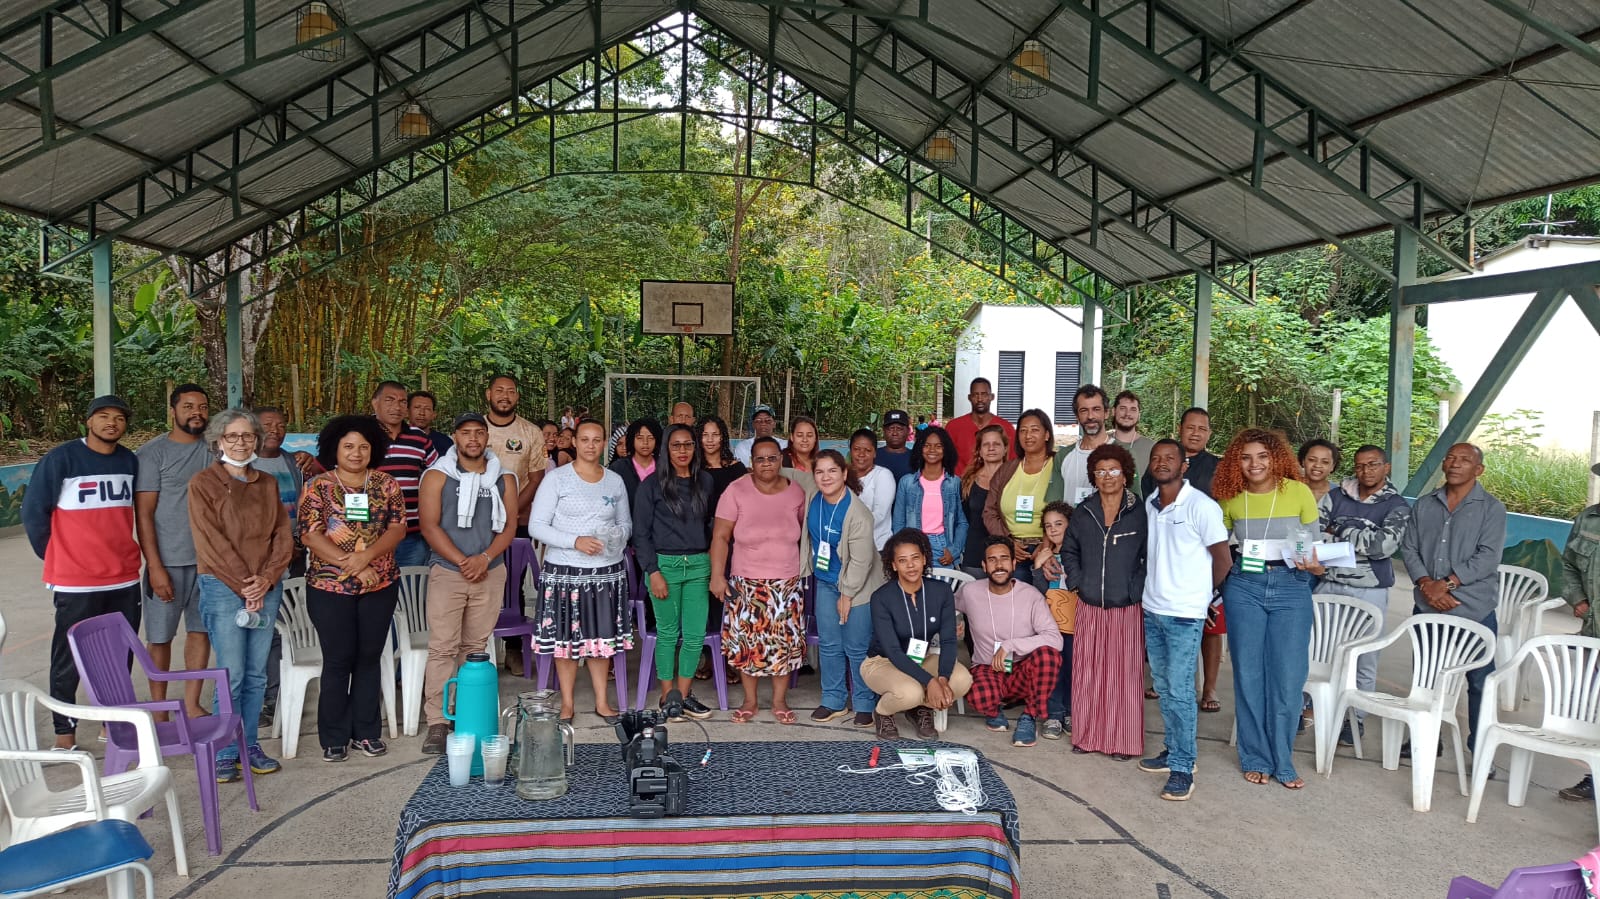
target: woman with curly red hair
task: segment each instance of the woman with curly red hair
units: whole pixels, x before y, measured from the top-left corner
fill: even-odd
[[[1308,666],[1308,650],[1313,621],[1312,589],[1323,568],[1315,563],[1285,563],[1284,547],[1303,526],[1315,528],[1319,517],[1316,498],[1299,478],[1298,462],[1284,439],[1274,432],[1247,428],[1233,438],[1217,465],[1212,492],[1238,545],[1233,568],[1222,588],[1234,678],[1239,760],[1246,781],[1260,785],[1273,778],[1294,791],[1305,786],[1295,769],[1292,754]]]

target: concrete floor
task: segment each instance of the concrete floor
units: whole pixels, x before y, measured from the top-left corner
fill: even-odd
[[[1244,782],[1227,742],[1231,721],[1230,677],[1224,667],[1221,714],[1201,715],[1200,762],[1195,797],[1187,803],[1162,802],[1157,794],[1163,780],[1102,756],[1072,756],[1065,741],[1019,750],[972,718],[954,720],[946,737],[984,751],[1010,785],[1021,809],[1023,888],[1027,896],[1271,897],[1306,896],[1444,897],[1451,876],[1464,873],[1495,884],[1513,867],[1570,860],[1596,844],[1596,818],[1592,805],[1564,802],[1555,793],[1584,773],[1569,761],[1539,759],[1525,808],[1508,808],[1504,782],[1490,784],[1478,825],[1464,822],[1467,800],[1457,793],[1453,760],[1441,759],[1431,814],[1410,810],[1410,767],[1387,773],[1374,759],[1380,747],[1376,729],[1367,736],[1368,761],[1358,761],[1343,748],[1331,780],[1314,775],[1309,733],[1301,737],[1303,792]],[[195,777],[181,760],[175,767],[191,869],[188,879],[176,875],[165,817],[139,822],[155,850],[158,895],[217,899],[247,894],[365,899],[385,893],[398,814],[433,759],[420,754],[418,738],[399,738],[379,760],[356,756],[343,765],[323,764],[315,752],[313,697],[302,725],[301,755],[277,774],[257,779],[260,812],[250,812],[240,785],[223,786],[223,855],[206,855]],[[23,538],[0,538],[0,608],[9,629],[0,674],[45,685],[52,618],[49,595],[38,582],[40,566]],[[722,715],[708,725],[713,739],[869,739],[863,732],[842,724],[780,728],[766,713],[753,725],[735,726]],[[1381,662],[1380,675],[1389,683],[1409,679],[1408,649],[1399,643]],[[580,740],[613,740],[592,715],[578,715]],[[1154,702],[1147,703],[1147,749],[1159,751],[1161,719]],[[792,703],[799,710],[815,706],[816,678],[803,678]],[[1391,593],[1390,623],[1409,611],[1408,594],[1398,588]],[[1546,622],[1550,631],[1574,632],[1575,620],[1559,611]],[[524,681],[502,675],[506,693],[530,688]],[[95,750],[94,736],[86,727],[79,737]],[[99,895],[82,886],[67,895]]]

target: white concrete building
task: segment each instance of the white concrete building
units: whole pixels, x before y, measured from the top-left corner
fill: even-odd
[[[968,325],[958,342],[954,378],[954,413],[958,416],[971,412],[967,394],[971,379],[980,376],[990,379],[996,398],[994,413],[1014,422],[1022,410],[1038,407],[1051,415],[1059,439],[1076,439],[1076,425],[1071,408],[1072,397],[1080,383],[1093,381],[1099,372],[1080,373],[1082,330],[1061,314],[1081,318],[1079,307],[1047,308],[1025,300],[1007,304],[977,303],[967,312]],[[1099,332],[1095,336],[1095,359],[1102,358]]]
[[[1593,415],[1600,407],[1600,391],[1595,390],[1595,366],[1600,357],[1600,335],[1570,299],[1559,309],[1493,403],[1489,414],[1513,415],[1520,409],[1538,411],[1543,428],[1540,444],[1547,448],[1586,453],[1590,450]],[[1430,305],[1426,329],[1430,340],[1461,384],[1458,400],[1475,386],[1493,355],[1529,304],[1532,294]],[[1481,276],[1575,264],[1600,260],[1600,237],[1535,235],[1478,259]]]

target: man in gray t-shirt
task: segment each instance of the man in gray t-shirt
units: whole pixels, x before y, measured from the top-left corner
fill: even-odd
[[[182,384],[169,397],[175,428],[137,449],[139,468],[135,483],[135,502],[139,541],[146,565],[142,607],[145,634],[151,658],[163,670],[171,670],[171,646],[181,617],[185,626],[184,664],[189,671],[208,667],[210,646],[199,608],[195,550],[188,512],[188,482],[212,462],[212,452],[202,437],[209,421],[208,395],[200,385]],[[191,717],[208,714],[200,705],[201,681],[188,681],[185,686],[186,711]],[[166,700],[167,683],[152,681],[150,685],[152,700]]]

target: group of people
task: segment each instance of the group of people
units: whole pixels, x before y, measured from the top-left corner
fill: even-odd
[[[1192,795],[1198,713],[1214,711],[1221,639],[1232,651],[1240,768],[1246,781],[1302,788],[1291,752],[1301,724],[1314,591],[1366,601],[1382,621],[1397,559],[1412,577],[1416,610],[1463,616],[1492,628],[1506,509],[1479,485],[1483,454],[1469,443],[1449,448],[1442,487],[1409,505],[1394,487],[1383,448],[1360,446],[1349,478],[1335,484],[1343,453],[1320,439],[1293,451],[1278,432],[1247,428],[1213,456],[1208,412],[1185,410],[1174,439],[1140,434],[1138,396],[1084,385],[1073,398],[1079,441],[1058,450],[1050,416],[1032,408],[1011,423],[993,415],[990,383],[972,382],[969,414],[915,431],[903,410],[851,435],[846,452],[821,448],[816,421],[799,416],[781,439],[771,407],[755,407],[751,439],[735,442],[723,420],[678,402],[664,427],[652,418],[627,423],[617,435],[569,410],[560,423],[522,419],[516,378],[497,375],[484,391],[485,411],[456,415],[450,436],[433,431],[434,397],[386,380],[372,394],[372,415],[337,416],[320,431],[315,455],[283,452],[284,414],[273,407],[210,414],[204,389],[184,384],[172,392],[173,430],[131,453],[119,445],[130,409],[117,397],[96,398],[86,413],[86,436],[56,448],[37,466],[23,516],[57,603],[50,691],[70,702],[78,685],[64,633],[77,620],[114,611],[143,626],[155,661],[167,666],[178,621],[186,623],[185,665],[203,668],[214,649],[246,722],[246,745],[218,756],[218,780],[279,768],[257,742],[257,719],[269,717],[273,629],[236,625],[240,609],[274,620],[285,576],[301,574],[325,658],[317,726],[325,760],[380,754],[378,659],[387,646],[401,567],[428,565],[430,646],[424,686],[427,752],[441,752],[449,729],[441,705],[443,682],[490,638],[507,590],[505,556],[518,536],[544,547],[530,608],[535,652],[554,659],[565,719],[574,719],[577,668],[586,659],[599,719],[616,721],[606,687],[611,657],[632,648],[645,621],[628,604],[634,577],[649,595],[660,700],[678,690],[685,716],[713,714],[692,692],[709,630],[720,629],[722,655],[744,686],[735,724],[757,718],[759,683],[768,680],[774,721],[797,723],[786,694],[807,653],[808,617],[814,622],[822,694],[812,721],[844,719],[894,740],[901,714],[920,738],[935,737],[935,715],[964,697],[988,726],[1024,747],[1069,736],[1074,753],[1102,753],[1166,776],[1163,799]],[[1567,552],[1568,599],[1592,631],[1600,506],[1578,519]],[[1333,568],[1284,548],[1307,537],[1351,542],[1356,564]],[[1157,699],[1165,733],[1162,751],[1145,758],[1143,702]],[[1474,725],[1488,668],[1469,675],[1469,716]],[[1359,661],[1358,685],[1373,687],[1376,658]],[[58,746],[73,745],[73,722],[57,719]],[[187,715],[206,715],[197,690],[184,697]],[[1587,780],[1567,792],[1592,798]]]

